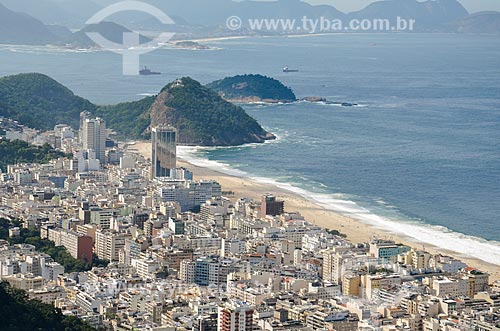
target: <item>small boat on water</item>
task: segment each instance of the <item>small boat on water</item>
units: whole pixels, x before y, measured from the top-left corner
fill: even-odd
[[[286,65],[283,69],[284,74],[285,73],[298,72],[300,71],[295,69],[291,69],[287,66]]]
[[[161,73],[160,72],[156,72],[152,71],[145,66],[144,68],[139,71],[139,74],[142,75],[161,75]]]

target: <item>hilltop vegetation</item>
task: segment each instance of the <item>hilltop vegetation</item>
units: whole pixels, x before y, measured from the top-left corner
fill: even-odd
[[[268,139],[274,139],[274,136],[265,131],[261,126],[240,107],[230,103],[221,98],[217,93],[190,78],[183,78],[166,86],[158,96],[150,110],[151,126],[171,124],[179,130],[179,143],[208,146],[217,145],[221,146],[238,145],[256,142],[262,142]]]
[[[2,171],[6,171],[7,165],[19,163],[46,163],[53,159],[69,156],[67,154],[53,149],[50,145],[46,144],[42,146],[35,146],[19,140],[11,141],[2,139],[0,142],[0,168]]]
[[[89,101],[74,95],[72,91],[46,75],[34,73],[9,76],[0,78],[0,115],[9,118],[19,121],[22,124],[32,128],[43,130],[50,130],[57,124],[68,124],[75,128],[79,127],[79,115],[81,111],[86,110],[94,112],[96,107]]]
[[[250,102],[264,101],[265,102],[292,102],[298,100],[291,89],[287,87],[277,80],[266,76],[253,74],[248,74],[246,75],[239,75],[232,77],[228,77],[211,83],[206,86],[216,91],[220,96],[229,101]]]
[[[175,126],[179,131],[179,142],[187,144],[211,146],[218,145],[225,146],[261,142],[275,137],[266,131],[240,107],[227,102],[211,89],[190,78],[185,78],[169,84],[156,96],[147,97],[141,100],[108,106],[96,106],[89,101],[75,95],[68,89],[54,80],[42,74],[23,74],[0,78],[0,116],[11,118],[18,121],[22,124],[36,129],[47,130],[51,129],[57,124],[66,123],[78,129],[80,112],[86,110],[105,119],[108,127],[115,130],[122,139],[149,139],[150,127],[167,124]],[[7,161],[42,162],[45,160],[37,156],[32,159],[22,155],[12,154]]]
[[[0,284],[0,304],[1,330],[6,331],[40,330],[63,331],[96,331],[93,327],[74,316],[63,316],[60,310],[51,305],[35,300],[29,300],[27,293],[24,291],[12,288],[5,281]]]
[[[122,103],[116,105],[106,106],[101,106],[97,108],[95,114],[105,119],[107,126],[114,129],[120,137],[136,139],[145,138],[144,133],[150,125],[150,121],[148,112],[156,98],[156,96],[151,96],[137,101]]]

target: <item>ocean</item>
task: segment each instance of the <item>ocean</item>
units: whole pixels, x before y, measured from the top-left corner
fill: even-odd
[[[180,148],[180,155],[195,163],[228,173],[278,185],[331,209],[387,230],[404,234],[419,240],[500,265],[500,38],[493,36],[430,34],[340,34],[326,36],[251,38],[209,42],[218,50],[200,51],[172,49],[158,50],[142,57],[141,62],[153,70],[167,73],[161,76],[126,77],[121,74],[120,55],[104,52],[87,52],[65,51],[44,47],[0,46],[0,75],[37,71],[50,75],[80,95],[98,104],[108,104],[137,98],[157,92],[168,82],[179,77],[190,76],[205,83],[231,75],[247,73],[261,73],[278,79],[292,88],[299,97],[320,96],[333,101],[356,103],[354,107],[304,102],[271,105],[265,104],[243,105],[247,112],[278,137],[277,141],[229,148]],[[296,73],[282,73],[283,66],[301,70]]]

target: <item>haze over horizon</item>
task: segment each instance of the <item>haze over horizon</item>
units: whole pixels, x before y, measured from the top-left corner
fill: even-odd
[[[372,3],[381,0],[306,0],[313,4],[329,4],[334,6],[338,9],[344,11],[350,12],[351,11],[359,10]],[[496,0],[458,0],[468,11],[472,13],[482,11],[488,11],[493,10],[500,11],[500,1]]]
[[[379,0],[306,0],[304,1],[315,5],[320,4],[326,4],[334,6],[338,9],[345,12],[350,12],[359,10],[374,2],[381,1]],[[496,0],[457,0],[471,13],[483,11],[500,11],[500,1]],[[267,0],[260,0],[263,1],[269,1]]]

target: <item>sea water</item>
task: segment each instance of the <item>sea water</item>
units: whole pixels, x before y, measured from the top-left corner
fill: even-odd
[[[190,76],[204,83],[227,76],[246,73],[260,73],[277,78],[292,88],[299,97],[320,96],[332,101],[355,103],[352,108],[333,104],[301,102],[275,105],[243,105],[247,112],[279,138],[273,142],[228,148],[182,148],[179,154],[195,163],[228,173],[274,184],[295,192],[328,208],[358,219],[375,226],[491,262],[500,264],[500,40],[494,36],[426,34],[340,34],[327,36],[254,38],[210,42],[218,50],[200,51],[164,49],[143,56],[141,63],[165,75],[146,77],[127,77],[122,75],[120,56],[106,52],[80,52],[40,47],[0,46],[0,75],[24,72],[43,72],[55,78],[78,94],[98,104],[105,104],[137,99],[160,90],[168,82],[179,77]],[[284,65],[300,71],[295,73],[282,73]]]

